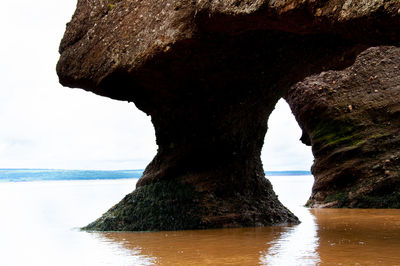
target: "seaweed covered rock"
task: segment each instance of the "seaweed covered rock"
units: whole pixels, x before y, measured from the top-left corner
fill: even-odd
[[[392,47],[373,47],[359,55],[354,65],[342,71],[328,71],[308,78],[291,88],[286,97],[298,122],[303,130],[303,140],[306,144],[311,145],[315,159],[312,169],[315,180],[309,206],[379,208],[400,208],[400,48]]]
[[[200,192],[195,190],[191,184],[183,184],[174,180],[157,182],[138,187],[134,192],[126,195],[124,199],[109,210],[100,218],[82,229],[86,230],[107,231],[134,231],[167,230],[199,229],[229,227],[285,224],[298,222],[294,216],[279,203],[270,186],[255,188],[251,195],[240,195],[236,191],[229,196],[220,197],[217,191],[209,190]]]
[[[396,0],[385,1],[315,0],[261,0],[257,1],[175,0],[156,1],[152,0],[79,0],[76,11],[67,28],[59,49],[61,56],[57,66],[57,72],[63,85],[80,88],[115,99],[134,102],[139,109],[151,116],[159,148],[156,156],[146,169],[137,186],[137,190],[90,227],[105,230],[137,230],[176,229],[237,226],[257,226],[287,223],[298,223],[298,219],[279,202],[263,172],[260,155],[267,126],[267,120],[275,104],[290,86],[310,75],[326,69],[341,69],[352,64],[356,55],[370,45],[397,42],[400,38],[400,3]],[[153,187],[171,189],[170,182],[192,189],[193,201],[187,201],[193,212],[185,209],[163,212],[147,208],[165,208],[149,199]],[[179,206],[184,200],[174,201],[175,193],[167,190],[157,202],[176,202]],[[138,207],[150,203],[146,209],[154,216],[141,216]],[[183,212],[194,217],[185,227],[186,216]],[[152,219],[147,222],[138,219]],[[172,218],[177,222],[169,223]]]

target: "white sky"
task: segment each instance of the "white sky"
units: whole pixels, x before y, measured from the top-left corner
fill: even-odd
[[[70,19],[75,9],[76,0],[44,0],[39,2],[30,0],[20,0],[8,3],[0,18],[0,71],[1,75],[0,96],[0,168],[46,168],[69,169],[143,169],[149,163],[156,153],[154,131],[149,118],[131,103],[116,101],[77,89],[65,88],[58,84],[55,68],[58,58],[58,46],[65,29],[65,25]],[[269,121],[269,129],[263,151],[262,158],[265,170],[309,170],[313,159],[310,148],[300,143],[301,132],[286,103],[281,100]]]

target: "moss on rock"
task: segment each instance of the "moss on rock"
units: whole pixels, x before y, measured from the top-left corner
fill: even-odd
[[[359,199],[357,205],[354,207],[361,208],[400,208],[400,192],[394,192],[388,195],[375,196],[371,196],[367,195],[362,197]]]
[[[307,78],[290,89],[286,97],[297,120],[303,130],[303,135],[308,137],[306,144],[311,145],[315,160],[311,169],[315,179],[311,197],[308,203],[310,207],[328,207],[399,208],[400,161],[398,160],[400,143],[400,122],[399,115],[400,82],[399,67],[400,51],[398,47],[381,46],[367,49],[357,57],[352,67],[339,71],[327,71]],[[331,92],[321,88],[332,88]]]
[[[81,229],[85,230],[106,231],[144,231],[167,230],[187,229],[200,228],[201,218],[195,213],[199,208],[199,199],[194,195],[200,195],[194,192],[194,188],[187,184],[183,184],[173,180],[153,183],[139,187],[133,192],[125,196],[123,200],[117,204],[95,221]]]
[[[373,191],[369,194],[361,195],[357,200],[357,202],[354,207],[359,208],[400,208],[400,185],[392,184],[392,186],[383,187],[381,190]]]
[[[342,191],[340,192],[336,192],[338,193],[331,194],[326,197],[324,202],[327,203],[337,201],[336,207],[339,208],[346,206],[348,203],[349,197],[348,199],[348,194],[346,191]]]
[[[325,121],[321,121],[315,128],[314,141],[322,144],[323,145],[329,146],[337,144],[347,144],[354,145],[358,143],[363,140],[361,136],[358,135],[358,131],[360,130],[360,126],[348,123],[343,123],[342,121],[329,120]]]

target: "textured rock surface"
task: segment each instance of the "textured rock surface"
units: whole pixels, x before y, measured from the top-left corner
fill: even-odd
[[[117,230],[168,229],[266,225],[298,222],[297,218],[278,201],[269,182],[264,177],[260,156],[269,115],[276,102],[290,86],[313,73],[318,73],[325,69],[342,68],[350,65],[356,54],[369,45],[394,42],[400,40],[400,5],[399,1],[299,0],[285,1],[269,0],[251,1],[229,0],[225,1],[199,0],[188,1],[122,0],[79,0],[75,14],[68,26],[60,47],[61,56],[57,68],[61,84],[72,87],[78,87],[115,99],[133,101],[137,107],[152,117],[159,149],[157,155],[146,169],[134,192],[91,227],[96,229]],[[190,212],[193,219],[186,227],[179,222],[164,222],[183,218],[180,209],[159,213],[157,219],[148,224],[140,222],[142,212],[139,206],[143,206],[154,187],[166,187],[172,181],[181,185],[183,191],[191,190],[195,200],[187,203],[198,213]],[[160,201],[174,202],[174,189],[161,194]],[[153,202],[154,209],[160,208],[160,203]]]
[[[347,207],[400,208],[400,48],[390,47],[376,47],[371,48],[359,55],[354,65],[342,71],[329,71],[307,78],[290,89],[286,98],[303,130],[302,141],[311,146],[315,159],[312,169],[315,179],[312,195],[309,202],[309,206]]]
[[[275,31],[300,34],[332,34],[339,38],[376,43],[395,41],[400,37],[400,2],[396,0],[284,0],[261,0],[253,1],[231,0],[224,1],[214,0],[170,0],[162,1],[148,0],[144,1],[112,0],[79,0],[77,6],[77,10],[68,26],[60,47],[61,57],[57,68],[61,83],[86,89],[114,98],[125,100],[129,99],[138,101],[134,91],[139,91],[139,85],[146,86],[146,79],[153,80],[154,76],[146,77],[146,70],[158,71],[161,78],[169,78],[169,73],[161,72],[161,66],[156,70],[153,62],[184,59],[189,61],[179,63],[192,65],[196,62],[189,57],[205,51],[192,51],[204,47],[208,56],[219,56],[209,51],[223,45],[234,42],[226,37],[220,40],[218,34],[236,36],[253,31],[257,38],[269,38],[263,44],[269,44],[275,38],[260,35],[255,31]],[[113,74],[122,72],[140,76],[136,84],[129,89],[125,87],[110,87],[106,84]],[[299,40],[282,38],[281,44]],[[248,44],[255,40],[245,39]],[[274,47],[264,46],[271,51]],[[204,66],[207,62],[197,62]],[[327,45],[323,41],[320,46]]]

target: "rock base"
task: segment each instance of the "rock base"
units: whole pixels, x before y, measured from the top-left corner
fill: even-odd
[[[82,229],[84,230],[105,231],[144,231],[198,229],[233,227],[247,227],[290,224],[298,224],[299,220],[279,202],[269,182],[265,180],[263,188],[248,191],[244,194],[230,192],[222,194],[217,191],[210,192],[206,191],[199,192],[191,185],[170,180],[158,182],[139,187],[133,192],[127,195],[124,199],[109,210],[100,218]]]

